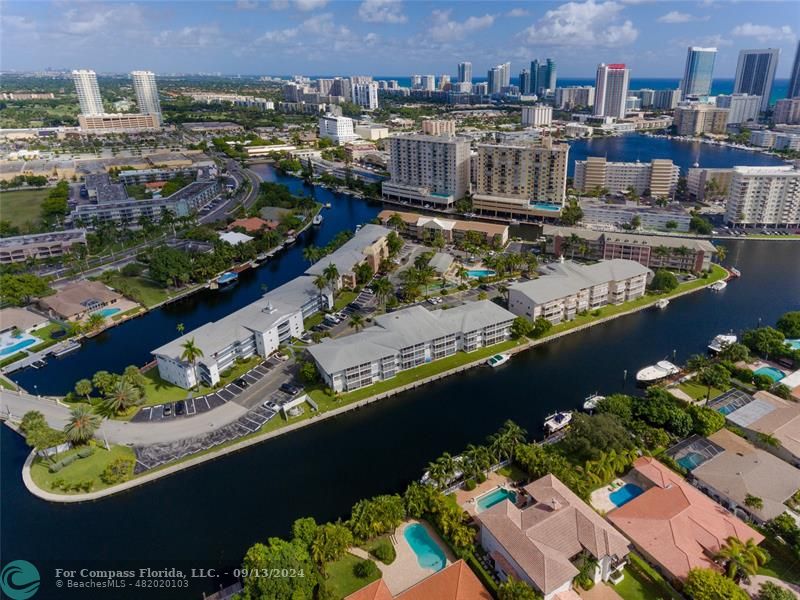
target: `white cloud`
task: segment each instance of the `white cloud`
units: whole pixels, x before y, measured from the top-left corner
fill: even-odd
[[[685,23],[693,21],[708,21],[710,17],[708,16],[695,16],[688,13],[684,13],[677,11],[670,11],[657,19],[658,22],[670,24],[676,24]]]
[[[379,35],[373,32],[369,32],[364,38],[364,42],[366,46],[372,46],[376,44],[379,40]]]
[[[296,9],[300,11],[307,12],[319,9],[324,7],[328,4],[328,0],[294,0],[294,5]]]
[[[472,16],[461,22],[449,20],[452,10],[434,10],[432,13],[432,19],[433,23],[429,28],[427,34],[433,41],[440,42],[450,42],[462,39],[469,34],[489,27],[494,23],[495,17],[488,14],[478,17]]]
[[[335,24],[332,13],[322,13],[308,18],[295,27],[268,31],[255,40],[255,44],[284,44],[297,38],[301,34],[305,34],[295,42],[299,50],[312,50],[319,46],[334,44],[334,48],[345,49],[347,45],[355,42],[355,37],[347,27]],[[369,34],[375,36],[373,39],[377,39],[376,34]],[[295,49],[293,46],[287,50]]]
[[[237,9],[242,10],[253,10],[258,8],[258,0],[237,0],[235,5]]]
[[[671,41],[676,45],[684,49],[690,46],[715,47],[731,46],[733,42],[719,34],[710,35],[699,37],[677,39]]]
[[[795,39],[795,34],[790,26],[786,25],[776,27],[765,25],[758,25],[748,22],[737,26],[731,31],[732,35],[742,37],[752,37],[763,43],[782,41],[791,41]]]
[[[274,10],[286,10],[289,6],[289,0],[271,0],[270,7]]]
[[[360,19],[367,22],[395,24],[404,23],[408,20],[402,9],[402,4],[401,0],[364,0],[357,11]]]
[[[165,30],[160,32],[153,40],[154,45],[162,47],[202,48],[223,45],[224,39],[219,29],[216,25],[201,25],[199,26],[187,26],[177,30]]]
[[[543,17],[520,34],[526,44],[538,46],[578,46],[617,47],[627,45],[635,41],[639,35],[631,20],[622,20],[620,14],[623,9],[622,5],[614,1],[598,2],[588,0],[583,3],[571,2],[564,4],[553,10],[547,11]]]
[[[12,29],[20,31],[32,31],[36,29],[36,23],[31,19],[27,17],[14,15],[0,15],[0,30],[5,31]]]
[[[506,13],[506,16],[511,17],[521,17],[530,15],[529,11],[523,8],[514,8]]]

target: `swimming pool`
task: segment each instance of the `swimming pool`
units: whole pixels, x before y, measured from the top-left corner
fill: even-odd
[[[505,500],[509,500],[515,503],[516,501],[516,493],[512,491],[502,488],[498,488],[482,496],[477,499],[477,511],[481,512],[488,509],[497,504]]]
[[[446,563],[446,557],[444,553],[437,543],[433,540],[424,526],[419,523],[415,523],[406,527],[403,535],[406,541],[417,556],[418,564],[425,569],[430,569],[437,572],[443,569]]]
[[[758,369],[754,372],[757,375],[765,375],[771,379],[775,382],[777,382],[784,378],[787,375],[782,371],[773,367],[766,366]]]
[[[631,483],[627,483],[610,494],[609,498],[616,507],[622,506],[642,494],[643,490],[638,485]]]
[[[690,452],[677,460],[677,463],[687,470],[691,471],[705,462],[706,458],[702,455],[698,453],[694,452]]]
[[[98,314],[105,318],[107,318],[119,312],[122,309],[116,308],[104,308],[92,314]]]
[[[529,208],[537,210],[552,211],[558,211],[562,208],[560,206],[547,203],[530,203]]]
[[[30,337],[28,338],[10,345],[4,346],[0,351],[0,356],[10,355],[20,350],[37,343],[37,339]]]
[[[800,339],[788,339],[784,341],[791,348],[795,350],[800,350]]]
[[[729,405],[724,405],[718,408],[717,410],[720,414],[724,415],[728,415],[736,410],[735,406],[731,404],[727,404]]]
[[[493,270],[487,269],[472,269],[467,272],[469,277],[473,278],[477,278],[494,276],[497,273]]]

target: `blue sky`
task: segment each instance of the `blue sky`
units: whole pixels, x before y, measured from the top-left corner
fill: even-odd
[[[470,60],[477,76],[494,64],[511,60],[514,75],[533,58],[554,57],[562,77],[592,77],[598,62],[626,62],[635,77],[680,77],[687,45],[711,45],[719,47],[715,77],[733,77],[740,48],[781,47],[778,77],[788,77],[800,31],[800,2],[711,0],[674,2],[645,0],[591,0],[580,2],[433,2],[398,0],[274,0],[97,2],[80,0],[28,1],[1,1],[0,16],[0,69],[28,70],[49,67],[84,67],[106,72],[148,68],[159,73],[192,72],[221,72],[231,74],[363,74],[404,76],[413,73],[454,73],[457,61]]]

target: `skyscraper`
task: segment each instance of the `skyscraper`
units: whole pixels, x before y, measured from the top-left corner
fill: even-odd
[[[555,90],[557,83],[556,62],[548,57],[545,61],[540,63],[538,59],[534,59],[530,64],[530,68],[531,86],[530,93],[538,95],[543,95],[546,90]]]
[[[708,96],[711,92],[713,70],[717,49],[713,47],[708,48],[696,47],[692,46],[688,48],[684,73],[681,88],[681,93],[683,98],[690,96]]]
[[[800,40],[798,43],[791,72],[791,76],[787,93],[787,98],[800,97]]]
[[[540,82],[543,91],[546,90],[555,90],[557,82],[556,65],[555,61],[547,57],[544,67],[544,72]]]
[[[531,94],[531,77],[529,71],[523,68],[519,76],[519,83],[520,93],[523,95],[527,95]]]
[[[458,64],[458,83],[472,83],[472,62],[463,62]]]
[[[503,88],[510,86],[510,63],[504,63],[491,68],[488,72],[488,85],[490,94],[500,94]]]
[[[421,77],[421,89],[428,91],[435,91],[436,87],[435,80],[435,75],[425,75]]]
[[[607,64],[601,63],[597,68],[594,116],[608,116],[621,118],[625,116],[630,72],[624,64]]]
[[[161,119],[161,110],[157,87],[154,74],[149,71],[133,71],[131,75],[133,83],[133,87],[136,94],[139,112],[143,114],[156,115],[160,123]]]
[[[538,59],[534,59],[530,64],[530,93],[539,95],[540,85],[540,65]]]
[[[78,97],[82,115],[90,116],[103,114],[104,112],[102,100],[95,71],[89,70],[73,70],[72,75]]]
[[[375,82],[370,82],[366,83],[357,83],[352,86],[353,102],[358,105],[369,110],[372,110],[378,108],[378,84]]]
[[[781,50],[770,48],[768,49],[759,49],[741,50],[738,59],[734,89],[734,93],[744,93],[761,96],[761,111],[766,110],[769,105],[775,72]]]

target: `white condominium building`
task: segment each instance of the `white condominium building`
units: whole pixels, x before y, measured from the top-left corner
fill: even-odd
[[[435,91],[436,87],[436,81],[434,75],[425,75],[421,76],[420,85],[422,90],[429,91]]]
[[[327,114],[319,118],[319,134],[321,138],[329,139],[338,145],[346,143],[358,139],[358,136],[354,133],[353,120],[347,117]]]
[[[156,116],[159,122],[161,121],[161,109],[155,77],[153,73],[149,71],[133,71],[131,74],[134,90],[136,94],[139,112],[143,114]]]
[[[308,348],[326,385],[337,392],[351,391],[393,377],[399,372],[452,355],[459,351],[469,352],[510,339],[514,315],[490,301],[486,300],[466,304],[446,310],[430,310],[417,306],[374,317],[375,325],[353,335],[326,340]]]
[[[609,162],[605,157],[593,156],[583,160],[575,161],[574,184],[577,191],[584,193],[588,193],[598,189],[607,189],[610,194],[627,191],[631,187],[640,195],[649,190],[652,197],[668,197],[674,192],[679,176],[679,167],[668,159],[653,159],[651,163],[631,162]]]
[[[388,137],[390,157],[389,165],[390,179],[382,183],[382,191],[384,199],[422,205],[432,205],[438,208],[446,208],[469,193],[470,165],[470,145],[468,140],[452,136],[412,135],[396,135]]]
[[[796,227],[800,226],[800,171],[791,166],[763,167],[741,167],[734,167],[726,206],[725,221],[730,225],[741,227],[754,226],[767,226]]]
[[[535,126],[550,126],[552,123],[552,107],[547,105],[537,105],[533,106],[522,106],[522,125],[526,127]]]
[[[600,64],[597,70],[595,88],[596,88],[594,110],[594,116],[607,116],[619,118],[624,118],[626,113],[626,102],[628,95],[628,91],[630,71],[625,64]]]
[[[543,276],[537,279],[514,284],[509,287],[509,311],[532,320],[542,317],[554,324],[573,319],[580,312],[591,311],[609,304],[619,304],[641,297],[645,292],[645,288],[652,271],[638,262],[632,260],[615,259],[582,266],[568,260],[548,265],[542,269]]]
[[[727,124],[741,124],[750,121],[757,122],[759,115],[762,99],[758,96],[737,93],[729,95],[718,95],[716,98],[716,106],[720,108],[725,108],[729,109]]]
[[[564,143],[554,143],[552,138],[544,138],[536,143],[481,144],[478,147],[477,164],[475,170],[476,189],[473,195],[473,208],[477,213],[510,218],[557,217],[564,204],[566,193],[566,176],[569,145]]]
[[[82,115],[89,116],[99,115],[104,113],[103,105],[96,74],[93,70],[72,70],[72,76],[76,89]]]
[[[375,82],[371,82],[367,83],[357,83],[352,86],[353,102],[365,109],[372,110],[378,108],[378,84]]]

